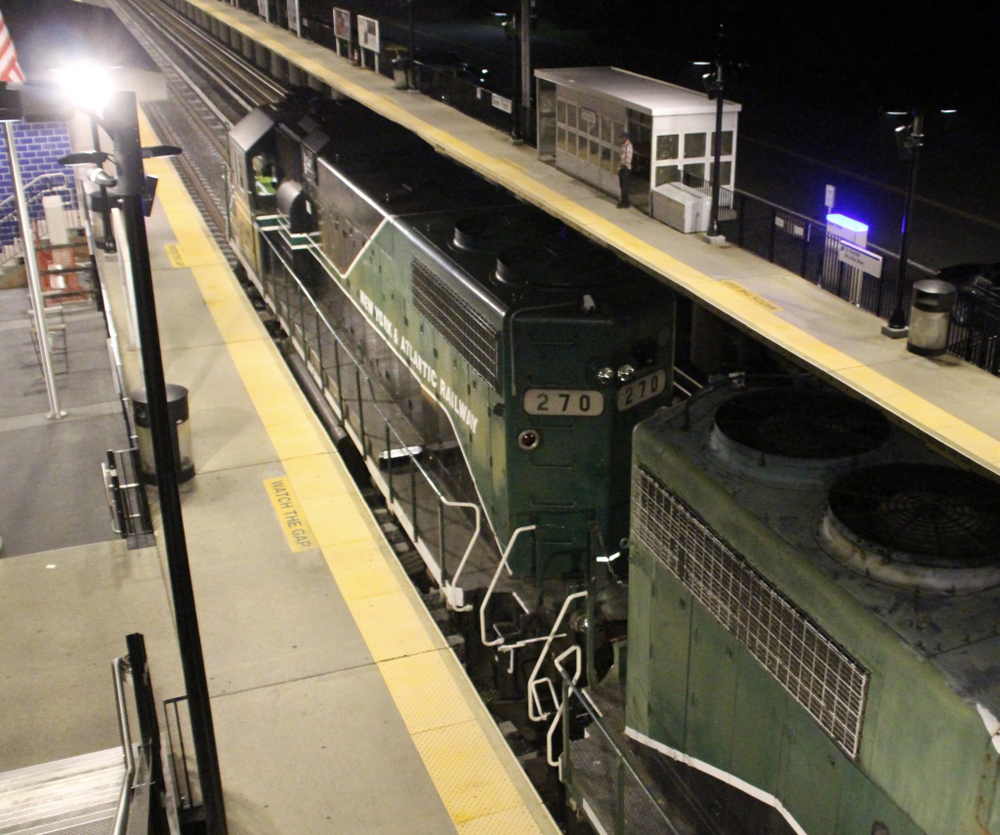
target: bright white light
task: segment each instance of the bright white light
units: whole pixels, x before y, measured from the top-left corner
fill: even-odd
[[[596,557],[596,562],[608,563],[612,562],[621,556],[621,552],[617,552],[607,556],[600,556]]]
[[[827,214],[827,221],[854,232],[863,232],[869,229],[868,225],[856,220],[849,218],[843,214]]]
[[[78,65],[63,67],[56,71],[56,80],[62,88],[67,101],[75,108],[84,112],[100,114],[113,93],[110,77],[106,69],[95,64],[84,63]]]

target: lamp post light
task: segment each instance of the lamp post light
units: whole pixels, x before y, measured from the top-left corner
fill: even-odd
[[[718,224],[721,180],[722,132],[724,112],[725,67],[727,62],[722,58],[723,25],[720,24],[718,34],[718,50],[716,59],[710,62],[706,61],[693,62],[695,66],[714,66],[714,70],[703,75],[702,80],[708,99],[716,101],[715,128],[713,143],[713,159],[711,183],[711,198],[710,215],[706,239],[710,244],[723,244],[726,238],[720,234]]]
[[[909,230],[912,218],[920,149],[923,144],[923,113],[918,110],[913,112],[911,123],[897,128],[897,139],[901,155],[908,161],[907,183],[901,227],[901,236],[899,262],[895,298],[893,310],[887,323],[882,329],[883,334],[895,338],[906,337],[908,332],[904,307],[904,291],[907,281]]]
[[[111,207],[106,184],[100,183],[97,178],[92,178],[98,183],[100,191],[102,223],[103,231],[103,243],[102,247],[106,253],[113,253],[117,251],[111,220]],[[93,145],[95,152],[100,153],[99,127],[96,119],[90,118]]]
[[[171,146],[141,147],[135,93],[123,91],[114,95],[99,121],[112,138],[116,180],[104,182],[115,187],[112,195],[120,207],[132,278],[154,462],[178,640],[192,726],[192,732],[204,806],[206,835],[227,835],[227,826],[215,736],[181,509],[171,423],[164,376],[142,199],[146,178],[142,160],[149,157],[175,155],[181,150]],[[62,164],[101,163],[110,156],[103,152],[92,151],[67,155],[59,160]]]
[[[227,827],[215,737],[183,524],[160,345],[142,200],[145,177],[142,160],[145,156],[176,154],[181,149],[166,147],[147,149],[141,148],[135,93],[122,91],[116,94],[105,113],[105,123],[114,141],[114,152],[118,183],[116,191],[120,201],[126,238],[129,246],[141,350],[149,409],[151,433],[162,520],[183,670],[188,699],[205,810],[207,835],[225,835]]]

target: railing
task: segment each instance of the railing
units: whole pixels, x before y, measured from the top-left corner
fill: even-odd
[[[262,219],[267,227],[262,235],[272,267],[261,277],[264,299],[271,307],[322,394],[365,459],[371,477],[423,559],[434,581],[447,590],[449,602],[462,609],[465,597],[449,576],[449,553],[453,553],[459,575],[481,531],[481,509],[475,503],[450,500],[418,458],[423,449],[407,438],[382,403],[391,404],[391,399],[366,370],[362,362],[338,334],[323,307],[306,288],[272,235],[285,236],[286,243],[316,259],[338,287],[331,292],[342,293],[335,269],[312,244],[293,240],[277,223]],[[445,530],[469,529],[468,541],[454,545],[445,541]],[[401,476],[393,473],[401,460],[408,466],[408,484],[399,484]],[[418,486],[430,493],[418,502]]]
[[[564,715],[561,719],[562,751],[558,760],[561,779],[577,793],[585,814],[608,835],[624,835],[637,832],[679,835],[679,831],[666,811],[652,794],[635,766],[631,756],[606,727],[600,712],[583,690],[578,687],[566,669],[561,669]],[[584,727],[587,738],[580,743]]]
[[[511,132],[513,124],[513,114],[506,109],[513,106],[509,98],[498,95],[474,82],[461,77],[462,69],[454,66],[430,64],[414,61],[415,85],[421,93],[442,102],[479,121],[504,132]]]
[[[900,285],[899,256],[870,244],[866,248],[882,257],[881,277],[875,277],[841,262],[838,256],[840,237],[827,233],[826,223],[787,210],[743,192],[722,189],[719,223],[721,232],[733,243],[798,275],[845,300],[886,320],[893,314]],[[995,375],[1000,375],[1000,302],[973,289],[959,288],[959,297],[949,328],[947,351]],[[935,277],[937,273],[926,267],[910,262],[902,279],[903,314],[908,320],[911,288],[914,282]]]
[[[995,375],[1000,375],[1000,300],[991,299],[973,290],[960,291],[951,317],[947,341],[947,351]]]
[[[152,517],[144,485],[142,481],[137,437],[122,364],[119,340],[113,317],[110,312],[104,288],[104,281],[99,283],[108,334],[107,347],[129,445],[126,449],[106,452],[106,461],[101,465],[113,531],[128,541],[129,548],[146,547],[153,544],[153,528]]]
[[[190,716],[184,711],[187,721],[182,721],[181,705],[187,706],[187,696],[182,696],[163,700],[168,746],[168,760],[170,765],[174,790],[176,794],[175,801],[182,824],[198,816],[204,806],[200,795],[200,784],[198,778],[192,778],[185,739],[191,737],[190,724]]]
[[[867,248],[883,257],[882,276],[878,278],[861,272],[838,261],[838,236],[827,233],[827,223],[804,216],[740,191],[720,188],[720,203],[728,209],[719,213],[720,232],[734,244],[763,258],[886,320],[893,312],[899,277],[899,256],[871,245]],[[914,281],[934,276],[934,271],[911,262],[904,278],[904,288],[908,289]]]
[[[58,195],[64,197],[63,210],[67,217],[67,225],[78,228],[82,225],[82,213],[78,206],[76,190],[69,185],[67,175],[63,172],[48,172],[37,177],[26,184],[24,189],[29,208],[36,207],[45,196]],[[18,211],[15,201],[13,192],[0,202],[0,267],[13,258],[24,254],[24,244],[20,233]],[[47,237],[48,227],[44,218],[34,218],[32,222],[32,232],[36,239]]]
[[[123,835],[128,827],[130,800],[136,769],[125,698],[124,675],[130,671],[128,660],[128,656],[119,656],[112,664],[112,670],[115,687],[117,713],[125,770],[114,820],[113,831],[114,835]]]

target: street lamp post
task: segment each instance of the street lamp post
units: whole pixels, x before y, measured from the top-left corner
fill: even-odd
[[[135,94],[124,91],[116,94],[105,114],[104,123],[114,142],[114,155],[118,178],[117,196],[120,200],[132,271],[144,377],[149,406],[150,426],[162,521],[183,671],[187,692],[206,819],[206,835],[225,835],[227,828],[216,744],[181,510],[166,392],[152,283],[152,276],[142,203],[142,190],[145,182]],[[152,149],[164,153],[179,149]]]
[[[713,169],[711,195],[711,206],[707,237],[711,240],[717,240],[722,237],[719,232],[718,223],[720,195],[722,134],[724,103],[724,87],[723,62],[720,57],[716,62],[715,78],[712,86],[716,100],[716,119],[713,146]]]
[[[107,253],[116,253],[116,246],[111,219],[111,209],[107,189],[104,184],[100,184],[101,212],[104,237],[102,249]],[[95,151],[100,154],[99,126],[95,118],[90,119],[93,146]]]
[[[907,282],[909,229],[912,218],[920,149],[923,144],[923,112],[914,111],[911,124],[897,129],[906,132],[905,138],[900,142],[900,151],[908,161],[907,185],[902,220],[899,262],[894,307],[887,324],[882,330],[885,335],[895,338],[907,336],[907,327],[904,309],[904,292]]]
[[[724,32],[721,23],[718,32],[717,58],[712,62],[694,62],[696,66],[707,66],[714,65],[714,71],[703,74],[702,79],[709,100],[715,100],[716,108],[715,131],[713,141],[713,159],[711,183],[711,198],[710,215],[706,237],[707,242],[715,244],[722,244],[726,241],[719,231],[718,222],[720,198],[721,178],[722,132],[724,112],[725,67],[726,63],[722,56]]]

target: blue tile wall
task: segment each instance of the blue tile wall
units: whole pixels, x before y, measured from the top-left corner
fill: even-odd
[[[68,208],[76,208],[76,198],[72,169],[58,164],[55,160],[71,151],[68,129],[64,123],[15,123],[14,128],[15,150],[23,182],[31,204],[31,215],[34,220],[44,216],[41,200],[30,200],[31,196],[39,191],[40,185],[29,185],[39,176],[52,172],[61,172],[65,174],[70,193]],[[0,131],[0,245],[7,245],[19,236],[17,216],[12,195],[14,190],[6,144],[6,131]]]

